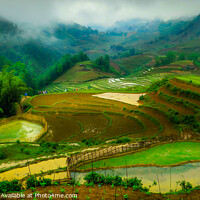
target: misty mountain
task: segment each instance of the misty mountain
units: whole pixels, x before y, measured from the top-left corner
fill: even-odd
[[[200,15],[199,15],[192,20],[193,21],[188,22],[187,26],[180,32],[176,39],[179,40],[192,40],[199,37],[200,35]]]
[[[19,30],[16,24],[13,23],[9,21],[2,17],[0,17],[0,32],[1,36],[3,34],[9,34],[13,35],[17,34],[17,33]]]
[[[41,72],[49,66],[52,65],[60,58],[65,54],[73,54],[82,51],[92,50],[97,48],[101,49],[101,45],[109,41],[109,36],[104,33],[100,33],[96,30],[94,30],[89,27],[82,26],[76,23],[70,24],[58,23],[54,23],[48,26],[44,27],[34,27],[30,25],[24,24],[17,25],[9,21],[2,18],[0,22],[0,55],[2,55],[9,59],[13,62],[21,61],[28,65],[31,72]]]
[[[171,48],[184,41],[190,41],[199,37],[200,33],[200,15],[192,19],[180,19],[164,21],[158,20],[148,20],[134,19],[122,22],[117,22],[116,25],[105,32],[101,32],[90,27],[86,27],[76,23],[67,24],[60,22],[55,22],[47,26],[36,27],[29,24],[16,24],[0,17],[0,55],[4,56],[14,62],[20,61],[29,66],[29,71],[33,74],[37,74],[42,72],[59,60],[64,54],[74,54],[81,51],[86,52],[90,52],[92,57],[100,54],[108,54],[116,58],[128,55],[130,50],[136,52],[150,52],[157,53],[162,48]],[[114,47],[120,47],[121,53],[117,51]]]

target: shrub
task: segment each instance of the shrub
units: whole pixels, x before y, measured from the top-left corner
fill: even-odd
[[[21,185],[18,180],[13,180],[11,181],[4,181],[0,182],[0,192],[4,193],[7,192],[21,191]]]
[[[26,180],[27,189],[34,187],[40,186],[39,185],[39,181],[35,178],[37,177],[31,176]]]
[[[105,184],[110,185],[112,185],[114,178],[115,177],[107,176],[105,179]]]
[[[116,143],[127,143],[131,141],[131,139],[127,137],[122,138],[118,139],[117,138]]]
[[[52,180],[48,178],[39,178],[39,184],[42,186],[50,186],[52,182]]]
[[[187,182],[184,180],[181,182],[180,181],[180,185],[183,191],[186,192],[191,191],[192,187],[191,183]]]
[[[30,153],[32,152],[28,149],[24,149],[23,152],[28,155],[32,154]]]
[[[113,183],[115,186],[119,186],[122,185],[122,178],[120,176],[116,175],[114,178]]]
[[[6,152],[2,149],[0,149],[0,160],[3,160],[7,158],[7,156]]]
[[[85,181],[86,179],[87,183],[91,183],[91,182],[95,184],[100,183],[104,183],[105,181],[105,177],[102,175],[95,172],[92,172],[85,176],[84,179]]]
[[[52,181],[51,179],[45,178],[41,178],[40,176],[39,180],[35,177],[34,176],[30,176],[27,180],[26,182],[27,186],[27,190],[28,189],[32,187],[43,186],[50,186]]]
[[[143,101],[145,99],[144,96],[145,95],[141,95],[139,98],[140,101]]]
[[[56,143],[52,142],[47,142],[43,140],[40,142],[40,146],[43,148],[49,149],[47,148],[56,149],[58,148],[56,147],[60,146]]]
[[[124,197],[124,199],[129,199],[129,198],[128,194],[123,195]]]
[[[87,145],[88,146],[97,145],[102,143],[102,140],[97,138],[91,138],[89,139],[82,139],[81,141]]]
[[[141,180],[136,177],[135,178],[131,178],[126,180],[127,181],[123,181],[123,185],[127,185],[129,187],[141,188],[143,184],[142,184]]]

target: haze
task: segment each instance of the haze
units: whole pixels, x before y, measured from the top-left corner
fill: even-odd
[[[159,18],[166,20],[176,18],[193,16],[199,14],[200,1],[198,0],[182,1],[184,0],[72,0],[5,0],[0,0],[0,15],[8,19],[16,22],[25,23],[31,23],[37,25],[42,25],[47,24],[53,21],[60,20],[68,23],[71,22],[76,22],[82,25],[90,26],[93,25],[99,25],[105,27],[109,27],[114,25],[117,21],[121,21],[128,20],[134,18],[152,19]]]

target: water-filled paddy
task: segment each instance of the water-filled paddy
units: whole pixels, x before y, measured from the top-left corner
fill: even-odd
[[[41,125],[34,123],[22,120],[16,120],[0,126],[0,142],[8,142],[12,141],[12,142],[17,140],[24,141],[33,141],[37,136],[39,134],[43,127]]]
[[[126,165],[130,166],[137,165],[164,165],[162,166],[170,165],[174,165],[179,163],[186,162],[193,160],[200,160],[200,143],[196,142],[175,142],[177,143],[173,143],[161,145],[136,153],[128,155],[101,160],[97,161],[93,163],[93,168],[114,167],[126,166]],[[86,164],[85,166],[81,166],[80,169],[90,169],[92,168],[91,164]]]
[[[95,172],[100,173],[107,176],[110,175],[118,175],[125,178],[128,177],[128,178],[135,177],[142,179],[142,183],[147,187],[152,184],[154,180],[155,182],[156,180],[157,184],[159,179],[160,187],[160,191],[159,190],[159,185],[153,186],[150,189],[151,192],[160,192],[161,191],[163,193],[167,192],[171,189],[175,190],[175,189],[179,190],[181,189],[179,185],[178,186],[177,181],[181,181],[185,180],[189,182],[194,186],[200,185],[200,163],[189,163],[181,166],[171,167],[141,167],[123,168],[103,170],[99,170]],[[80,180],[80,183],[83,183],[85,181],[83,179],[87,173],[73,173],[75,172],[71,173],[71,177],[77,179],[75,180]],[[61,178],[66,177],[66,171],[65,174],[57,174],[58,179]]]

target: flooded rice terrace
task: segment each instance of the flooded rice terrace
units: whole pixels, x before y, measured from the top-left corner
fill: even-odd
[[[31,141],[39,134],[43,127],[41,125],[34,123],[22,120],[16,120],[0,126],[0,142],[13,142],[17,140],[24,141]]]
[[[165,193],[170,191],[170,189],[176,190],[180,190],[181,189],[179,185],[178,186],[177,181],[182,181],[184,180],[189,182],[194,186],[200,185],[200,163],[189,163],[184,165],[173,167],[142,167],[120,168],[103,170],[99,170],[95,172],[105,175],[118,175],[124,178],[131,178],[137,177],[138,179],[142,179],[142,184],[143,182],[144,186],[149,187],[150,184],[151,186],[155,180],[157,183],[157,185],[150,188],[151,193],[152,192],[158,193],[160,192]],[[72,172],[70,177],[74,178],[82,183],[84,182],[84,178],[87,173]],[[57,177],[59,177],[58,174]]]

